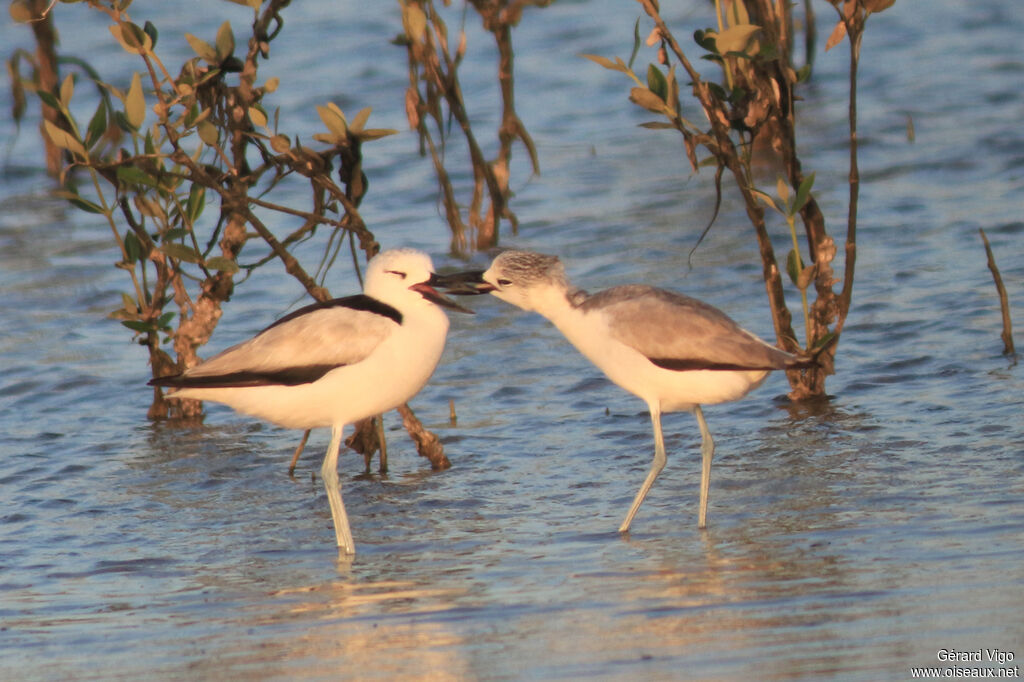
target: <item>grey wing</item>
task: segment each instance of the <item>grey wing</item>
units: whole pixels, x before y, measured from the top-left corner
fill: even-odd
[[[316,380],[331,369],[360,362],[370,355],[397,327],[397,323],[385,316],[373,312],[338,306],[316,309],[270,327],[251,339],[231,347],[177,377],[168,378],[167,385],[182,386],[250,386],[276,383],[292,385]]]
[[[587,302],[599,305],[608,317],[610,331],[614,338],[638,351],[658,366],[675,370],[720,369],[728,370],[780,369],[802,365],[800,359],[765,342],[741,327],[721,311],[699,300],[661,289],[637,285],[614,288],[591,297]]]

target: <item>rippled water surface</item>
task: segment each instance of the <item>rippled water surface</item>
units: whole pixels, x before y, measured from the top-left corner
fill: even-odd
[[[939,650],[1013,652],[1014,660],[957,665],[1008,670],[1024,657],[1024,429],[1021,368],[1001,355],[999,307],[976,229],[987,229],[1019,320],[1024,291],[1024,89],[1023,15],[1016,0],[900,2],[869,22],[861,73],[862,197],[855,296],[826,406],[790,406],[781,375],[741,402],[705,410],[717,447],[707,532],[695,529],[700,437],[689,414],[665,417],[669,463],[625,538],[614,532],[651,461],[650,425],[643,404],[606,381],[544,321],[493,300],[473,300],[476,317],[454,317],[444,361],[412,406],[443,441],[454,468],[434,474],[389,414],[390,475],[363,475],[360,456],[342,456],[343,487],[359,553],[351,564],[336,563],[330,514],[316,473],[328,434],[315,433],[293,479],[285,471],[298,435],[212,407],[202,427],[148,423],[147,357],[119,325],[104,318],[127,285],[105,227],[49,198],[32,120],[21,127],[0,118],[5,157],[0,197],[0,679],[908,679],[913,666],[945,666]],[[687,268],[687,256],[713,209],[711,173],[690,177],[675,136],[635,127],[647,118],[624,101],[629,80],[577,58],[580,53],[628,56],[638,5],[607,0],[528,10],[516,31],[518,111],[537,143],[543,175],[530,179],[521,149],[513,161],[521,230],[504,243],[561,254],[576,284],[591,289],[638,280],[675,288],[720,306],[750,329],[771,336],[754,240],[740,208],[729,204]],[[265,75],[280,75],[283,118],[306,138],[318,125],[313,106],[331,98],[349,111],[372,104],[377,126],[404,129],[405,53],[386,42],[398,30],[397,8],[366,19],[355,3],[295,2]],[[366,147],[370,189],[363,215],[384,246],[416,245],[447,266],[448,233],[434,202],[432,172],[408,132]],[[819,56],[813,85],[803,92],[801,141],[833,234],[845,224],[844,47]],[[300,289],[282,270],[267,270],[238,289],[210,346],[214,351],[251,335],[299,301]],[[212,32],[226,16],[244,23],[244,10],[228,4],[186,3],[193,16],[135,3],[134,18],[157,23],[168,58],[187,54],[181,32]],[[88,57],[112,78],[131,69],[101,23],[76,6],[57,5],[65,51]],[[463,77],[482,143],[491,146],[493,53],[473,20]],[[709,23],[703,2],[666,11],[680,38]],[[0,24],[5,53],[28,42],[25,28]],[[330,283],[338,296],[358,286],[342,265]],[[785,228],[775,225],[778,251],[788,249]],[[832,9],[818,2],[824,34]]]

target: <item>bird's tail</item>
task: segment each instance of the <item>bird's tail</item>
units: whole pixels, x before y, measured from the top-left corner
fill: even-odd
[[[809,353],[795,355],[792,364],[787,365],[786,369],[806,369],[814,367],[826,367],[826,363],[822,357],[823,353],[833,345],[838,339],[838,335],[833,332],[829,332]]]

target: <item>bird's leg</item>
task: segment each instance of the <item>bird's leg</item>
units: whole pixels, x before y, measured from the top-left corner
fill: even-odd
[[[701,450],[702,456],[702,465],[699,509],[698,528],[702,529],[706,527],[706,518],[709,493],[711,467],[714,450],[714,442],[706,423],[700,406],[696,405],[694,411],[700,429],[702,440]]]
[[[654,434],[655,450],[654,459],[645,481],[637,494],[625,519],[619,528],[619,532],[626,532],[656,478],[663,469],[667,460],[664,444],[660,418],[660,407],[653,405],[649,405]]]
[[[355,548],[340,490],[340,485],[337,470],[337,464],[343,432],[343,425],[337,425],[332,428],[332,435],[330,444],[321,469],[321,474],[325,487],[331,510],[339,552],[345,554],[355,554]]]

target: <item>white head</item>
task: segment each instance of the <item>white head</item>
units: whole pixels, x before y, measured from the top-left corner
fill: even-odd
[[[489,269],[482,274],[483,281],[492,295],[525,310],[543,313],[562,307],[568,303],[572,290],[565,273],[564,267],[557,257],[525,251],[505,251],[495,258]]]
[[[472,312],[440,294],[434,287],[444,285],[443,278],[435,274],[432,262],[428,255],[418,250],[409,248],[400,248],[384,251],[372,258],[367,266],[364,287],[365,294],[402,310],[407,310],[414,306],[430,305],[435,304],[468,313]]]

